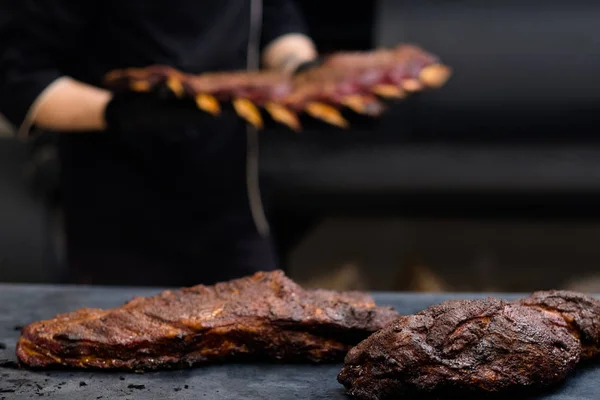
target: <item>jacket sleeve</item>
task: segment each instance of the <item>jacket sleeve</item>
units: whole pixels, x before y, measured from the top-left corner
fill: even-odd
[[[65,75],[64,67],[77,52],[84,29],[89,20],[93,2],[89,0],[18,0],[0,0],[0,13],[3,17],[0,21],[0,112],[16,127],[22,127],[31,115],[32,107],[47,88]]]
[[[308,34],[308,30],[300,10],[297,4],[297,0],[263,0],[263,24],[261,42],[261,49],[265,47],[273,41],[283,35],[291,33],[295,33]]]

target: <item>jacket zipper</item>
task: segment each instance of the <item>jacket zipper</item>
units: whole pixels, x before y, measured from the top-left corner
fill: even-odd
[[[250,209],[254,223],[259,234],[263,237],[269,236],[270,231],[270,227],[266,217],[259,184],[259,141],[257,129],[247,124],[247,151],[246,182]],[[247,70],[257,70],[260,66],[260,41],[262,33],[262,22],[263,4],[262,0],[251,0],[250,8],[250,28],[247,55]]]

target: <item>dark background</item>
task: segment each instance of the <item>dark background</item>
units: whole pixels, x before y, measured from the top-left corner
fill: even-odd
[[[600,258],[598,213],[600,196],[600,148],[598,138],[600,115],[600,30],[600,4],[586,0],[534,2],[509,0],[428,0],[416,2],[387,0],[371,2],[299,1],[320,51],[360,50],[412,41],[434,53],[454,68],[455,75],[443,90],[424,93],[394,106],[383,119],[345,131],[308,131],[298,135],[274,131],[263,133],[262,168],[264,187],[272,197],[272,219],[283,267],[304,282],[336,287],[357,286],[403,290],[528,290],[543,287],[563,287],[580,278],[588,285],[594,284]],[[7,138],[0,143],[0,281],[47,281],[57,278],[60,270],[60,239],[51,206],[54,171],[49,146],[23,146]]]

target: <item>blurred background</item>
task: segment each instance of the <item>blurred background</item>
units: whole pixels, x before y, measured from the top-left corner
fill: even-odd
[[[262,181],[273,196],[271,219],[283,270],[304,285],[343,289],[422,291],[530,291],[538,289],[565,288],[600,293],[600,110],[600,3],[580,0],[535,2],[508,0],[446,0],[347,2],[299,1],[320,52],[367,49],[410,41],[438,55],[456,71],[448,85],[439,91],[424,93],[398,105],[370,129],[331,132],[309,131],[296,135],[271,130],[262,134],[261,167]],[[27,144],[12,139],[11,127],[0,120],[0,282],[59,282],[64,271],[58,173],[52,136]]]

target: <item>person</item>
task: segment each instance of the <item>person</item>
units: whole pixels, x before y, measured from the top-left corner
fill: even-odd
[[[258,134],[238,117],[214,117],[182,104],[117,94],[103,88],[102,79],[110,70],[162,64],[191,73],[267,68],[291,73],[319,57],[294,0],[125,0],[22,0],[17,11],[12,1],[2,0],[4,10],[12,7],[10,23],[4,23],[0,70],[0,112],[16,126],[20,137],[26,138],[39,133],[55,133],[58,138],[68,277],[68,283],[170,286],[175,285],[209,284],[278,268],[257,177]]]

